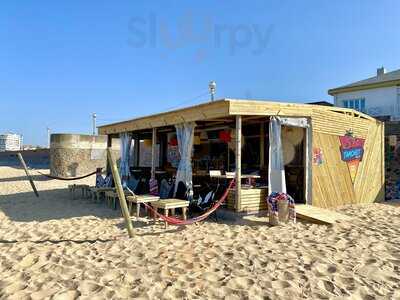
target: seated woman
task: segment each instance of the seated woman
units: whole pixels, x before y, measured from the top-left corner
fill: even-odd
[[[105,178],[103,178],[102,173],[102,168],[97,168],[96,171],[96,183],[95,187],[99,188],[100,187],[104,187],[105,185]]]

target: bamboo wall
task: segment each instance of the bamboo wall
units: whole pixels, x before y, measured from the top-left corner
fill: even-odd
[[[345,134],[346,123],[339,123],[337,128],[327,125],[314,128],[313,133],[313,148],[317,147],[321,149],[323,154],[323,162],[320,166],[313,163],[312,172],[312,185],[313,189],[312,198],[312,204],[319,207],[333,207],[346,204],[365,203],[370,203],[384,200],[384,132],[382,123],[359,119],[359,124],[353,123],[354,127],[353,130],[359,134],[354,136],[365,139],[363,160],[359,164],[354,183],[351,179],[350,173],[346,162],[342,161],[341,157],[339,136]]]

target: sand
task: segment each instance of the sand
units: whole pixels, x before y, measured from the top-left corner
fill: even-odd
[[[22,170],[8,167],[0,167],[0,299],[124,299],[128,298],[155,299],[400,299],[400,207],[395,204],[376,204],[342,207],[339,211],[353,218],[351,222],[343,222],[330,226],[301,222],[295,225],[269,227],[263,219],[247,219],[234,224],[223,220],[184,227],[170,226],[166,231],[161,223],[153,224],[144,217],[134,223],[136,236],[129,240],[119,211],[115,211],[102,204],[81,199],[73,200],[69,198],[66,182],[47,180],[40,176],[34,176],[41,198],[34,196]],[[94,179],[90,178],[79,183],[92,183]]]

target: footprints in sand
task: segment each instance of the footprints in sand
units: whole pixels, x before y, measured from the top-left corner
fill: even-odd
[[[135,238],[128,239],[122,226],[120,212],[108,209],[98,204],[77,200],[73,202],[60,192],[54,192],[54,197],[35,199],[31,201],[10,201],[2,206],[6,211],[0,211],[0,239],[7,242],[0,244],[0,299],[49,299],[53,300],[94,299],[289,299],[400,299],[400,225],[399,221],[400,208],[382,205],[343,208],[342,212],[353,217],[354,223],[341,223],[331,227],[299,222],[289,228],[272,228],[265,226],[250,226],[243,224],[205,223],[199,226],[187,226],[176,231],[172,228],[167,232],[160,226],[146,226],[135,228]],[[63,188],[49,181],[38,182],[39,189]],[[0,183],[0,192],[15,194],[9,186],[20,183]],[[9,214],[24,210],[24,214],[18,215],[21,220],[10,219]],[[33,220],[32,213],[37,211],[37,219]],[[370,220],[367,227],[364,220]]]

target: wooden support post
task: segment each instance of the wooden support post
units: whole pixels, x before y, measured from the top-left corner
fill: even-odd
[[[107,152],[108,160],[109,164],[110,164],[114,182],[115,184],[118,195],[119,201],[120,201],[120,205],[126,225],[128,231],[129,237],[133,237],[134,236],[133,227],[130,217],[124,191],[122,185],[121,180],[115,160],[113,156],[111,148],[107,148]]]
[[[227,166],[226,171],[228,171],[229,173],[230,169],[230,152],[229,143],[227,143]]]
[[[235,196],[236,210],[239,211],[241,210],[241,149],[242,127],[242,118],[239,114],[236,117],[236,173],[235,171],[236,179],[236,191]]]
[[[265,146],[264,148],[265,142],[265,124],[263,121],[260,125],[260,170],[264,168],[265,162]]]
[[[140,139],[137,137],[135,137],[134,140],[134,163],[133,161],[134,167],[138,167],[139,165],[139,155]]]
[[[108,135],[107,136],[107,148],[112,148],[112,135],[110,134]],[[108,175],[111,171],[110,163],[108,163],[108,159],[107,157],[106,166],[106,174]],[[95,199],[94,192],[92,195],[92,200],[94,200]]]
[[[155,179],[155,175],[156,157],[156,128],[153,128],[152,131],[152,149],[151,153],[152,157],[151,164],[151,178]]]
[[[22,153],[18,153],[17,155],[25,171],[27,177],[34,192],[37,198],[39,195],[32,178],[30,175],[25,162],[21,154]]]

